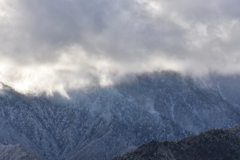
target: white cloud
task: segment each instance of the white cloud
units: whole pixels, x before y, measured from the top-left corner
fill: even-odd
[[[0,80],[22,92],[45,91],[49,92],[56,91],[66,95],[64,89],[82,87],[90,84],[111,85],[118,79],[126,74],[139,73],[156,69],[172,69],[184,73],[190,73],[194,75],[204,75],[212,71],[224,74],[234,74],[240,72],[240,48],[238,44],[240,39],[240,12],[237,7],[240,3],[236,0],[222,0],[209,2],[184,0],[174,1],[160,0],[118,0],[114,1],[108,0],[97,1],[77,0],[43,0],[39,1],[34,0],[16,1],[0,0]]]

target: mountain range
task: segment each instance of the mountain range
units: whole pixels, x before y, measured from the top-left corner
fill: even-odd
[[[204,78],[195,78],[170,71],[162,71],[129,76],[112,86],[104,87],[94,87],[83,90],[79,89],[68,91],[69,99],[62,97],[56,93],[50,97],[43,94],[37,96],[20,94],[10,87],[1,83],[0,98],[0,144],[6,146],[20,144],[30,149],[37,154],[43,159],[48,160],[105,160],[110,159],[115,156],[123,154],[134,149],[143,144],[153,140],[158,141],[174,141],[214,128],[229,128],[240,123],[240,76],[227,76],[212,74]]]

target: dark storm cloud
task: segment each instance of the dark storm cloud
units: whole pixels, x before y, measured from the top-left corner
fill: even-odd
[[[240,48],[238,44],[240,37],[240,12],[237,7],[240,3],[238,0],[228,0],[211,1],[207,2],[198,0],[194,1],[187,0],[171,1],[163,0],[159,1],[155,0],[101,0],[103,1],[93,0],[89,1],[85,0],[32,0],[14,1],[0,0],[0,18],[2,19],[0,23],[0,54],[2,63],[1,76],[0,78],[19,82],[20,79],[25,82],[22,77],[26,72],[32,75],[32,69],[39,70],[38,75],[35,75],[35,79],[41,79],[41,84],[45,76],[52,75],[53,83],[58,84],[77,86],[79,82],[73,82],[74,79],[81,80],[84,85],[86,81],[90,82],[97,81],[107,83],[111,82],[112,75],[123,75],[129,73],[136,73],[153,70],[159,68],[171,69],[187,73],[192,73],[196,75],[203,75],[209,72],[214,71],[226,74],[238,73],[240,70],[240,56],[239,52]],[[19,68],[16,72],[22,76],[10,76],[7,72],[12,68]],[[50,70],[43,68],[51,68],[51,72]]]

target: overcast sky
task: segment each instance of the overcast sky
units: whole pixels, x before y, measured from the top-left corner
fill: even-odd
[[[117,79],[122,77],[126,74],[140,73],[157,69],[170,69],[195,75],[205,75],[212,71],[224,74],[235,74],[240,72],[240,17],[240,0],[214,0],[210,1],[198,0],[103,0],[0,0],[0,81],[12,86],[17,90],[22,92],[35,91],[58,91],[64,94],[64,89],[81,87],[91,83],[105,85],[112,84]]]

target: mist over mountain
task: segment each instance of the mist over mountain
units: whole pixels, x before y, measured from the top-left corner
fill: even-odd
[[[161,141],[172,140],[178,140],[184,137],[199,133],[212,128],[228,128],[240,123],[240,102],[237,95],[240,91],[240,78],[238,75],[232,76],[224,76],[213,74],[204,79],[197,79],[174,72],[170,71],[164,71],[162,72],[154,72],[136,75],[129,78],[115,85],[106,87],[94,87],[87,90],[73,90],[68,92],[70,100],[55,94],[51,97],[45,95],[35,96],[21,94],[15,91],[8,86],[2,84],[0,98],[0,143],[4,145],[15,144],[21,144],[29,148],[46,160],[63,160],[67,159],[72,160],[80,159],[95,160],[106,160],[134,149],[140,145],[153,140]]]
[[[240,5],[239,0],[219,0],[207,3],[201,0],[181,0],[177,2],[173,0],[104,0],[100,1],[94,0],[43,0],[39,1],[35,0],[14,1],[0,0],[0,80],[21,93],[39,93],[43,91],[51,93],[56,91],[67,97],[66,90],[83,88],[90,84],[97,84],[103,86],[112,85],[127,74],[138,74],[146,72],[151,72],[157,69],[164,70],[171,70],[196,76],[205,76],[212,72],[225,75],[238,74],[240,70],[240,56],[239,52],[240,30],[240,11],[236,6]]]
[[[0,83],[0,128],[0,144],[5,146],[18,144],[32,150],[44,159],[49,160],[72,160],[76,159],[87,160],[105,160],[134,149],[140,145],[153,140],[161,141],[168,140],[175,140],[213,128],[228,128],[240,123],[240,53],[240,17],[240,0],[220,0],[208,2],[200,0],[100,0],[26,0],[22,1],[12,0],[0,0]]]

